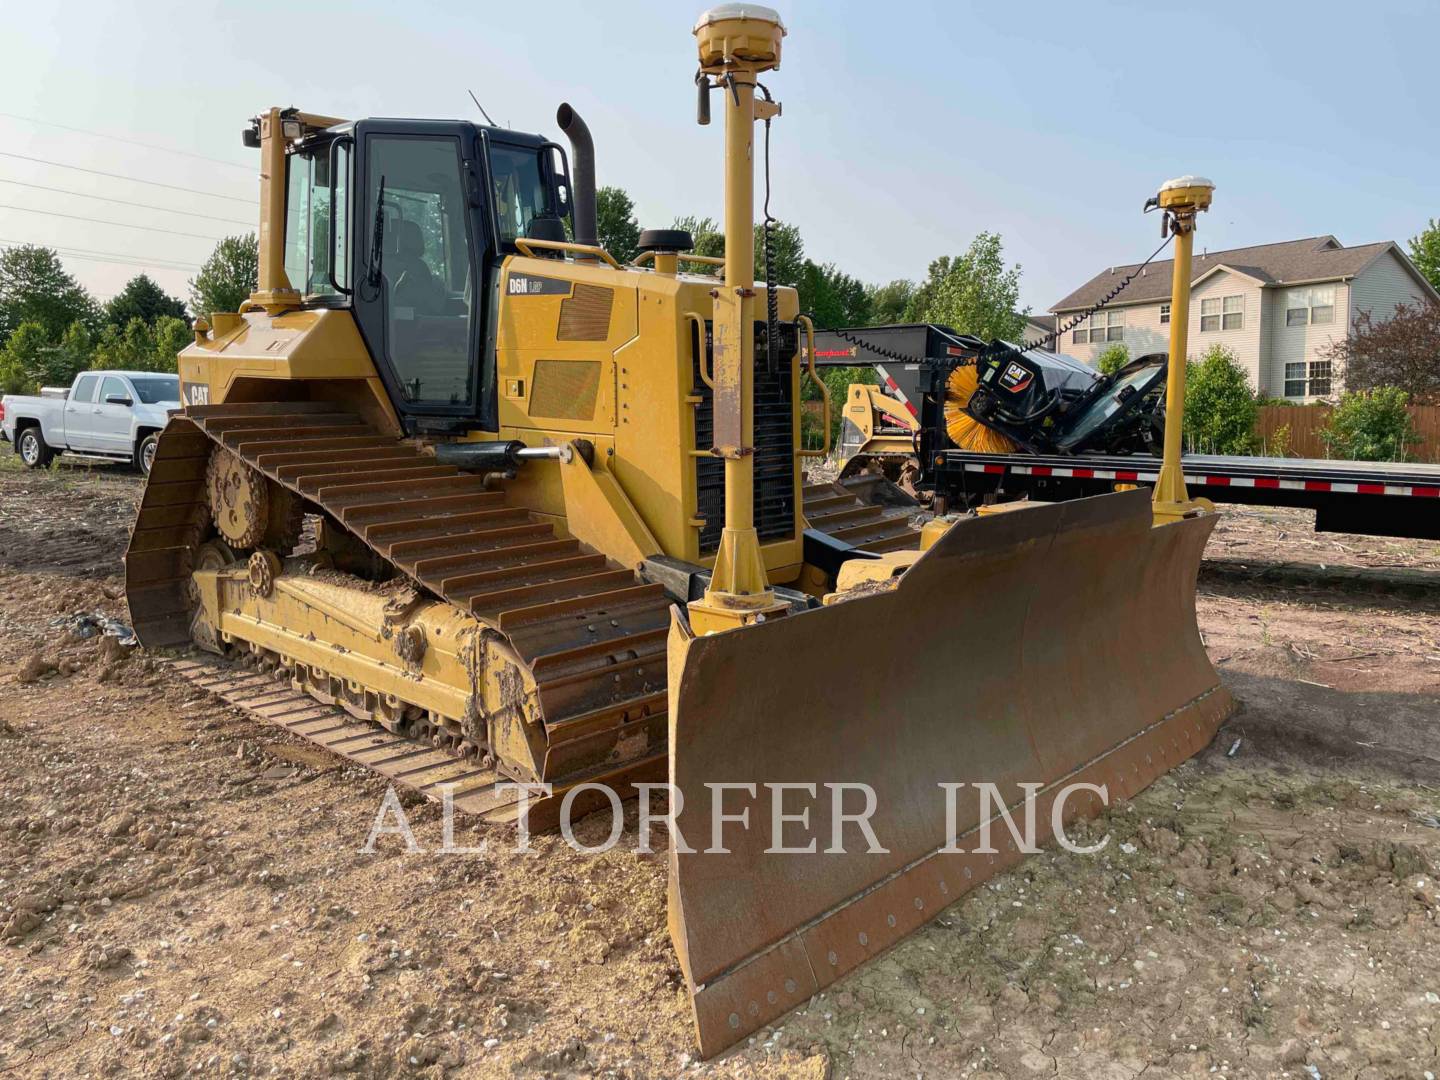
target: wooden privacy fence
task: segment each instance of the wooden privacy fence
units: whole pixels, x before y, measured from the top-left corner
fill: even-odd
[[[1256,424],[1256,433],[1260,441],[1259,453],[1304,458],[1327,458],[1331,456],[1320,434],[1333,410],[1327,406],[1261,406]],[[1407,409],[1422,441],[1411,448],[1412,458],[1418,462],[1440,463],[1440,406],[1411,406]],[[1289,429],[1288,445],[1283,438],[1277,439],[1277,434],[1287,425]]]

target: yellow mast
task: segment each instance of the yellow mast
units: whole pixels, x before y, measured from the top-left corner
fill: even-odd
[[[1163,461],[1153,495],[1153,516],[1156,526],[1214,508],[1207,500],[1191,500],[1186,489],[1181,461],[1193,243],[1197,214],[1210,207],[1214,186],[1209,180],[1194,176],[1186,176],[1163,183],[1155,201],[1167,216],[1168,226],[1176,237],[1172,286],[1169,359],[1167,378]]]
[[[754,391],[754,123],[778,114],[778,105],[754,100],[757,75],[779,66],[784,27],[777,12],[752,4],[724,4],[701,15],[694,28],[703,78],[714,78],[725,107],[725,262],[723,287],[713,290],[714,452],[725,461],[725,523],[710,585],[703,598],[688,605],[693,629],[701,634],[742,626],[784,609],[769,587],[753,519]]]

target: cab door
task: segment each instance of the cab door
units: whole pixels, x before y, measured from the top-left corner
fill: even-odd
[[[481,383],[484,310],[488,293],[485,283],[487,241],[479,135],[470,124],[405,121],[364,121],[356,125],[355,259],[352,301],[358,323],[395,406],[410,427],[466,426],[459,421],[477,421],[484,395]]]
[[[101,377],[97,375],[87,374],[80,377],[65,400],[63,410],[65,446],[73,450],[95,450],[99,448],[94,438],[92,421]]]
[[[90,432],[93,449],[107,453],[128,454],[133,450],[130,437],[135,399],[133,390],[124,378],[114,375],[108,375],[103,378],[90,420]]]

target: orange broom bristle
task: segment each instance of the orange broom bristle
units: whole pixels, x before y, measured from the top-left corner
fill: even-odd
[[[963,411],[978,385],[977,367],[970,365],[956,368],[947,381],[945,400],[945,413],[947,432],[953,444],[960,449],[985,453],[1011,453],[1016,449],[1015,444],[1005,436],[987,427]]]

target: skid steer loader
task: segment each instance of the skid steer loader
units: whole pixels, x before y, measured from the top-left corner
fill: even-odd
[[[754,127],[781,112],[757,77],[779,65],[783,27],[776,13],[750,4],[714,8],[697,22],[701,122],[717,89],[725,117],[725,259],[682,273],[689,237],[669,230],[645,234],[643,265],[621,265],[597,243],[593,147],[582,119],[566,105],[556,117],[574,155],[549,139],[462,122],[335,118],[271,108],[244,133],[261,160],[259,287],[238,313],[213,313],[178,359],[184,406],[163,432],[125,557],[128,607],[143,645],[246,657],[254,666],[222,681],[262,715],[387,777],[494,822],[553,823],[566,795],[580,811],[654,780],[671,784],[670,928],[692,998],[701,1051],[711,1055],[809,997],[1017,857],[949,855],[939,782],[991,780],[1013,801],[1025,783],[1053,802],[1058,785],[1085,778],[1129,795],[1205,744],[1229,702],[1200,644],[1192,605],[1197,563],[1214,518],[1172,486],[1155,507],[1137,492],[960,521],[920,538],[901,516],[807,489],[798,426],[801,343],[814,337],[791,289],[756,286],[753,267]],[[883,852],[786,854],[756,797],[770,784],[868,791]],[[1204,188],[1172,191],[1166,214],[1184,246]],[[813,826],[825,835],[854,816],[845,802],[817,805]],[[713,824],[747,812],[749,822],[702,849]],[[530,800],[497,781],[546,785]]]

